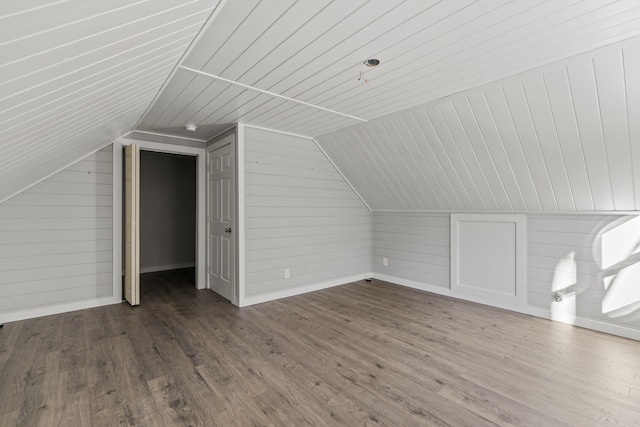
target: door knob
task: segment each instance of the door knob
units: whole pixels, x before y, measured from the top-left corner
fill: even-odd
[[[225,231],[227,233],[231,233],[231,228],[226,228]]]

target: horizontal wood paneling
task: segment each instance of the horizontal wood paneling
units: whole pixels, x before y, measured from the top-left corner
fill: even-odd
[[[639,111],[638,93],[629,90],[640,86],[640,73],[627,71],[640,69],[640,40],[635,38],[490,84],[359,125],[317,137],[317,141],[373,210],[401,210],[533,212],[627,211],[640,209],[638,195],[640,163],[634,161],[640,151],[634,142],[639,134],[632,113]]]
[[[551,317],[569,320],[573,318],[599,322],[604,325],[621,326],[640,330],[640,294],[637,289],[640,267],[640,217],[627,215],[568,215],[528,214],[527,218],[526,279],[526,307],[534,310],[541,309],[551,313]],[[397,212],[374,212],[373,217],[373,272],[433,287],[449,288],[450,260],[449,235],[449,214]],[[554,303],[554,294],[559,291],[565,294],[563,303]],[[383,266],[382,257],[388,258],[388,266]]]
[[[528,305],[549,310],[553,313],[592,319],[608,323],[640,328],[640,297],[637,292],[638,277],[624,277],[626,271],[637,266],[640,257],[635,256],[640,238],[639,216],[540,216],[530,215],[528,220],[527,297]],[[611,311],[607,301],[613,298],[625,300],[623,307],[630,306],[635,314],[624,315],[620,309]],[[557,290],[566,293],[563,304],[554,302],[553,296]],[[612,252],[616,254],[614,265],[604,265],[612,256]]]
[[[379,273],[440,287],[448,288],[450,281],[450,223],[448,214],[428,214],[390,213],[374,212],[373,219],[373,272]],[[388,258],[388,266],[383,266],[383,257]]]
[[[370,212],[317,147],[312,140],[270,131],[247,127],[245,131],[244,192],[245,216],[245,296],[249,297],[297,288],[369,272],[371,268]],[[291,278],[284,279],[284,268],[290,268]]]
[[[113,244],[112,191],[112,146],[109,146],[8,200],[0,205],[0,313],[17,311],[112,295],[113,288],[112,253]],[[101,175],[99,182],[94,178]]]

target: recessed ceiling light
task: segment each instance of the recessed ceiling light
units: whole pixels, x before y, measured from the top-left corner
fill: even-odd
[[[186,130],[191,132],[195,132],[197,129],[197,125],[193,124],[186,124],[185,127]]]
[[[381,61],[375,58],[371,58],[364,61],[364,65],[368,67],[375,67],[379,65]]]

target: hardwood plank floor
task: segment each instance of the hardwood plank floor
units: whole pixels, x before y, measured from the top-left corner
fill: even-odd
[[[193,288],[193,270],[143,275],[141,305],[133,308],[123,304],[10,323],[0,330],[0,426],[104,426],[123,425],[156,426],[301,426],[308,425],[331,426],[386,425],[390,426],[447,425],[459,426],[512,425],[541,426],[640,425],[640,342],[379,282],[360,282],[239,310],[212,292]]]

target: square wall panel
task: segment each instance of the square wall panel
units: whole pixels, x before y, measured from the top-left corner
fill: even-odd
[[[511,304],[518,306],[525,303],[525,215],[479,214],[451,214],[451,292],[462,297],[466,296],[496,302]]]

